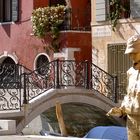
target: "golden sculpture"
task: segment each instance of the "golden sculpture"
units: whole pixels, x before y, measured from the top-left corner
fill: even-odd
[[[124,98],[120,107],[117,108],[117,107],[112,108],[107,114],[108,115],[117,116],[119,117],[127,115],[127,124],[128,136],[128,140],[140,140],[140,35],[135,35],[128,39],[127,43],[127,47],[125,51],[125,54],[129,54],[129,55],[133,62],[133,67],[130,68],[127,72],[127,82],[128,80],[127,87],[127,94]]]

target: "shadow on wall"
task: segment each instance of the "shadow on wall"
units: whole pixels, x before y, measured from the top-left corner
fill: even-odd
[[[7,25],[2,25],[3,29],[9,38],[11,37],[11,24],[5,24]]]

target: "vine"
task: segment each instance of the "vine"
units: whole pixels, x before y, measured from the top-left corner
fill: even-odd
[[[130,14],[130,6],[129,2],[125,3],[127,2],[122,2],[122,0],[109,0],[110,10],[109,14],[109,18],[111,22],[113,32],[114,30],[115,32],[115,29],[118,23],[118,18],[119,20],[122,16],[122,13],[126,14],[124,13]],[[124,16],[125,18],[125,15]]]

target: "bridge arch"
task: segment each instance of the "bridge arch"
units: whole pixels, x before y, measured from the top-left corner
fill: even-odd
[[[38,97],[38,99],[32,100],[29,105],[26,106],[26,109],[25,116],[18,125],[17,128],[17,133],[20,133],[24,127],[28,124],[35,118],[39,115],[46,111],[47,110],[55,106],[57,102],[60,102],[61,104],[70,103],[81,103],[91,105],[97,107],[106,112],[108,112],[109,109],[117,105],[104,96],[95,92],[93,92],[93,90],[80,89],[76,88],[78,89],[74,88],[76,89],[52,89],[48,91],[47,91],[42,95],[41,96],[43,97]]]

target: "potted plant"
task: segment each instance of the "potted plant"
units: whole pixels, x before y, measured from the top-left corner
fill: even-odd
[[[33,10],[31,18],[32,23],[33,33],[34,35],[40,38],[44,38],[47,34],[50,34],[51,38],[51,45],[52,49],[56,52],[59,51],[59,41],[58,41],[60,30],[60,26],[64,21],[65,14],[66,8],[66,7],[62,5],[58,5],[56,6],[40,8]]]

